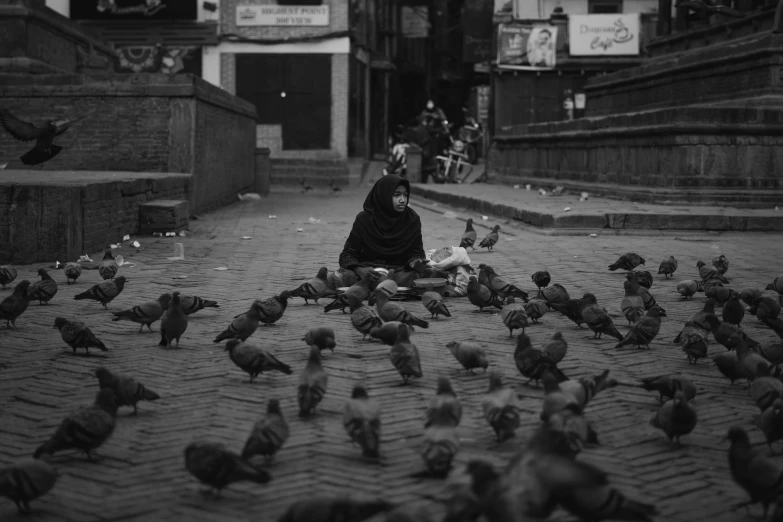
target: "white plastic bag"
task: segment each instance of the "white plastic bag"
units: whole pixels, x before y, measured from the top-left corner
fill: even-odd
[[[447,270],[456,267],[470,264],[470,260],[466,249],[461,247],[448,247],[430,251],[425,255],[430,262],[427,266]]]

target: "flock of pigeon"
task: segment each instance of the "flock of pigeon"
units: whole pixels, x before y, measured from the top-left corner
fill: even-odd
[[[658,334],[665,311],[652,295],[653,274],[637,268],[646,262],[639,254],[626,253],[608,268],[627,271],[621,308],[630,328],[623,336],[592,293],[575,298],[545,270],[531,274],[538,293],[533,297],[483,263],[471,271],[466,297],[478,312],[495,309],[512,338],[516,329],[514,361],[520,374],[544,389],[540,427],[502,471],[483,460],[471,460],[465,468],[472,481],[437,501],[446,505],[446,521],[477,520],[482,515],[489,521],[511,522],[548,517],[558,506],[584,520],[651,520],[657,513],[656,506],[627,497],[610,485],[606,472],[574,458],[582,449],[597,442],[596,433],[582,414],[601,390],[624,384],[608,377],[609,371],[572,381],[556,366],[566,356],[568,345],[560,331],[538,350],[524,330],[552,310],[593,331],[597,340],[604,334],[617,338],[616,347],[648,347]],[[265,372],[293,373],[293,369],[260,345],[248,340],[260,325],[275,324],[284,314],[290,299],[332,299],[323,312],[349,309],[351,325],[360,333],[389,345],[390,370],[398,372],[404,383],[423,377],[421,356],[411,333],[416,328],[429,328],[430,322],[398,301],[400,287],[411,287],[415,279],[445,278],[449,275],[419,260],[411,271],[367,272],[360,279],[350,270],[329,271],[323,266],[314,278],[268,299],[254,301],[247,312],[236,316],[214,342],[224,342],[230,360],[253,380]],[[719,371],[730,380],[747,379],[751,396],[761,411],[755,422],[770,444],[783,438],[783,386],[778,365],[783,363],[782,343],[760,344],[749,337],[740,326],[747,310],[783,338],[783,320],[779,317],[783,300],[783,275],[763,289],[732,290],[725,276],[730,262],[722,254],[711,263],[698,262],[699,278],[678,282],[677,290],[685,300],[703,291],[706,298],[703,309],[694,313],[675,340],[692,364],[707,356],[708,336],[728,349],[713,358]],[[48,456],[67,449],[83,450],[87,458],[113,435],[118,408],[154,400],[160,396],[133,378],[99,366],[94,373],[101,386],[94,403],[67,416],[49,440],[33,451],[33,456],[0,470],[0,494],[14,501],[20,511],[30,511],[29,503],[54,488],[58,475]],[[269,460],[285,445],[290,430],[277,399],[270,399],[264,416],[255,424],[240,454],[214,442],[192,442],[184,450],[186,470],[216,493],[238,480],[266,483],[272,478],[256,456]],[[460,445],[457,429],[462,417],[462,406],[448,378],[438,377],[436,391],[427,406],[421,450],[423,468],[412,477],[447,478]],[[738,426],[728,431],[731,476],[749,495],[748,502],[775,507],[775,521],[783,515],[783,467],[750,444],[748,434]],[[114,321],[126,320],[140,324],[140,330],[160,320],[160,346],[176,349],[188,326],[188,316],[217,302],[175,292],[112,314]],[[664,375],[643,380],[642,388],[659,393],[661,405],[649,422],[678,445],[698,424],[697,412],[690,402],[697,389],[684,375]],[[388,520],[424,520],[389,502],[340,496],[332,498],[312,498],[293,504],[281,521],[364,520],[385,511]],[[309,346],[309,359],[300,372],[297,398],[300,418],[312,417],[327,391],[328,375],[321,363],[324,349],[333,352],[337,345],[333,328],[319,327],[308,330],[302,340]],[[346,431],[368,461],[379,460],[382,408],[360,382],[346,403],[342,420]],[[482,401],[483,416],[499,443],[512,438],[520,424],[519,396],[503,383],[499,372],[489,371],[487,392]],[[0,317],[10,329],[27,310],[30,302],[47,303],[57,295],[58,285],[45,269],[39,269],[40,281],[21,280],[0,304]],[[95,300],[105,307],[124,290],[125,281],[109,249],[96,268],[103,281],[74,296],[75,300]],[[54,326],[75,355],[78,348],[108,350],[83,322],[57,317]],[[467,372],[490,367],[488,356],[479,342],[448,342],[448,349]],[[434,318],[452,316],[442,295],[429,284],[421,296],[421,309]],[[472,249],[478,237],[469,219],[459,246]],[[75,283],[83,271],[78,262],[64,265],[66,284]],[[657,274],[669,279],[679,267],[672,256],[661,263]],[[18,274],[12,266],[1,266],[0,281],[4,289]],[[490,249],[500,240],[497,225],[478,245]]]

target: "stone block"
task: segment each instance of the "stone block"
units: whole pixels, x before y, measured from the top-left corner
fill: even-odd
[[[154,200],[139,205],[139,234],[151,234],[155,232],[165,232],[185,230],[188,228],[189,219],[189,205],[187,200]]]

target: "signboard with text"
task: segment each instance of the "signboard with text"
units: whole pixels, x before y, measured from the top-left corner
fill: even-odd
[[[640,26],[639,13],[634,14],[604,14],[570,15],[568,21],[570,56],[634,56],[640,54]]]
[[[236,10],[236,26],[329,26],[329,5],[295,6],[283,6],[271,4],[273,5],[237,5]]]
[[[498,66],[513,66],[518,69],[543,70],[553,69],[556,65],[556,45],[558,28],[556,26],[540,25],[499,24],[497,45],[498,51],[497,60]]]

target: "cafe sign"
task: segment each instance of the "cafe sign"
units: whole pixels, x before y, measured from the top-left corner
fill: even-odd
[[[640,26],[639,13],[634,14],[603,14],[569,15],[568,27],[570,55],[575,56],[635,56],[640,54],[640,37],[639,30]]]
[[[237,5],[236,10],[236,26],[329,26],[329,5],[305,6],[283,6],[271,4],[273,5]]]

